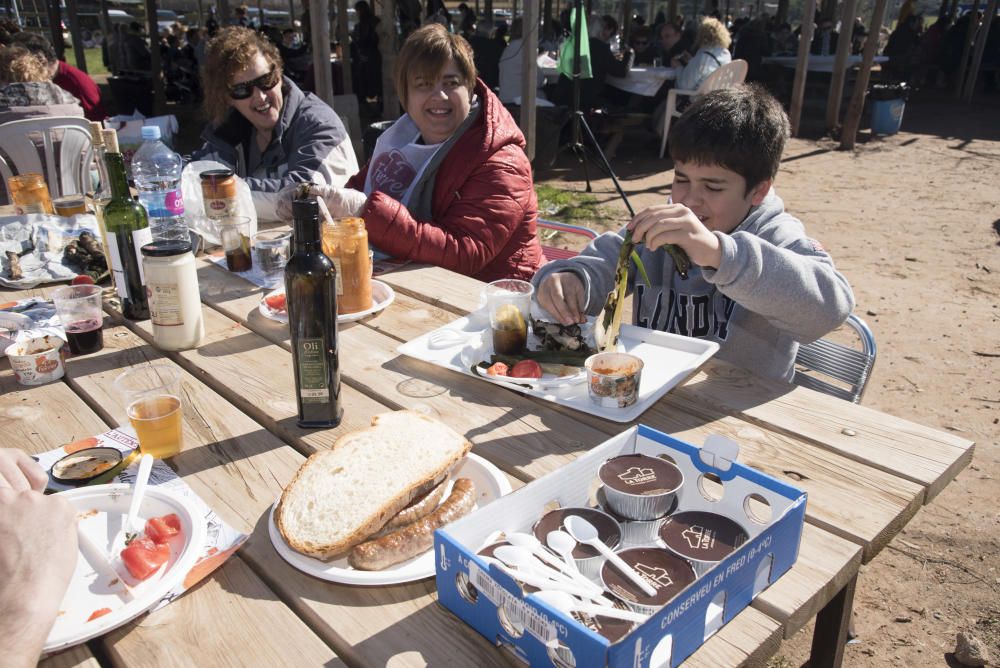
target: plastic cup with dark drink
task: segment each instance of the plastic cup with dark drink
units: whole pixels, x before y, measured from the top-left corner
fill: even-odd
[[[242,272],[249,271],[252,267],[250,221],[249,217],[231,216],[219,220],[218,226],[220,241],[224,251],[228,270],[232,272]]]
[[[504,279],[489,283],[485,289],[486,299],[492,333],[494,353],[504,355],[519,355],[526,349],[531,300],[534,290],[533,286],[528,282],[512,279]]]
[[[53,292],[53,299],[57,313],[66,332],[70,351],[75,355],[82,355],[97,352],[103,348],[103,335],[102,288],[95,285],[76,285],[59,288]]]

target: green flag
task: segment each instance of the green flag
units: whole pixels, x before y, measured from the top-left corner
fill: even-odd
[[[574,40],[580,36],[580,78],[588,79],[592,78],[588,32],[587,24],[585,15],[581,17],[579,35],[575,35],[576,27],[576,7],[571,12],[570,24],[571,28],[571,35],[563,42],[559,56],[558,71],[569,79],[573,79],[573,62]]]

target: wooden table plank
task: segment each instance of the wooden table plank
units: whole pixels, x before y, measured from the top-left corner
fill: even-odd
[[[87,644],[82,644],[67,649],[44,659],[38,663],[38,668],[100,668],[101,664],[91,651]]]
[[[692,667],[717,668],[721,666],[763,666],[770,657],[777,653],[782,639],[782,625],[753,607],[744,610],[733,620],[724,626],[682,664],[685,668]],[[736,624],[738,618],[742,623]]]
[[[809,524],[805,524],[798,559],[792,569],[760,594],[750,605],[784,624],[784,638],[790,638],[814,618],[832,598],[856,576],[861,562],[862,550],[860,546]]]
[[[272,656],[295,656],[305,662],[341,664],[331,649],[313,633],[236,556],[194,590],[160,610],[145,616],[101,639],[105,649],[119,661],[127,665],[195,665],[203,662],[226,663],[246,649],[245,639],[230,631],[235,628],[255,639],[255,652]],[[0,425],[17,445],[29,453],[44,452],[65,443],[106,431],[113,422],[103,420],[66,383],[58,382],[32,387],[17,386],[12,371],[0,372],[0,387],[4,392],[4,412],[11,403],[23,411],[24,417],[2,421]],[[67,372],[70,384],[91,384],[96,365],[120,358],[120,345],[135,343],[134,336],[119,327],[108,332],[105,351],[94,355],[69,360]],[[211,621],[190,627],[197,636],[197,642],[183,642],[178,635],[197,611],[212,611]],[[107,394],[108,380],[99,382],[106,390],[97,397],[89,395],[90,403],[98,399],[107,407],[109,413],[120,411],[118,398]],[[292,638],[297,646],[290,655],[284,646]],[[197,489],[200,496],[214,506],[205,489]],[[119,372],[118,366],[113,366],[105,375],[112,377]],[[157,652],[151,652],[151,646],[162,646]],[[186,456],[187,451],[172,461]]]

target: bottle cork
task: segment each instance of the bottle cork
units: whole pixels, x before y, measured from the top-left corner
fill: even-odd
[[[107,152],[112,153],[120,153],[118,139],[116,130],[112,129],[103,129],[101,132]]]
[[[92,145],[96,148],[104,147],[104,140],[102,135],[103,127],[101,123],[93,121],[89,123],[92,142]]]

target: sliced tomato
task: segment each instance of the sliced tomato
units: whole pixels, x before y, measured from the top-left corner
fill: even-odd
[[[98,618],[111,613],[112,612],[110,608],[102,608],[92,612],[87,621],[92,621]]]
[[[278,311],[285,311],[287,307],[286,304],[286,294],[282,293],[265,297],[265,303],[271,310]]]
[[[166,544],[158,545],[148,538],[144,536],[134,539],[121,553],[121,558],[130,574],[138,580],[145,580],[155,573],[170,558],[170,547]]]
[[[487,375],[494,376],[508,376],[509,368],[507,364],[501,362],[497,362],[490,366],[486,371]]]
[[[144,531],[145,535],[156,544],[166,543],[180,532],[181,524],[178,516],[174,513],[160,517],[155,517],[147,520]]]
[[[96,283],[93,278],[85,274],[75,276],[70,282],[70,285],[76,286],[77,285],[92,285]]]
[[[537,379],[542,377],[542,369],[539,363],[534,360],[521,360],[514,365],[510,372],[510,377],[521,378],[532,378]]]

